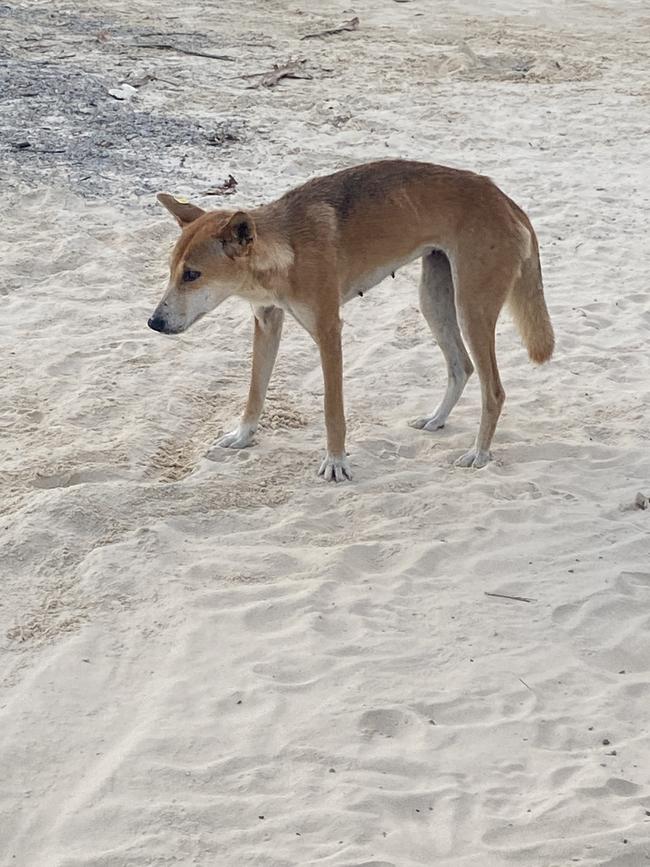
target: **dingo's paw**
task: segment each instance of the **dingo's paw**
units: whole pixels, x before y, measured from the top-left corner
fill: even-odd
[[[214,444],[222,448],[239,449],[248,447],[252,444],[255,428],[249,425],[241,425],[236,429],[226,434]]]
[[[432,415],[419,418],[409,422],[410,426],[416,429],[425,430],[431,432],[444,428],[447,417],[437,413],[432,414]]]
[[[488,464],[491,458],[489,451],[483,451],[473,448],[457,459],[454,463],[455,466],[460,467],[482,468]]]
[[[327,481],[332,481],[339,482],[352,479],[352,473],[346,456],[335,456],[328,453],[320,465],[319,474]]]

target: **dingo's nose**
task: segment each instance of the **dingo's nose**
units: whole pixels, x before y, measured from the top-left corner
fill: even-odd
[[[154,315],[148,321],[148,326],[153,330],[159,332],[164,333],[166,329],[166,322],[162,317]]]

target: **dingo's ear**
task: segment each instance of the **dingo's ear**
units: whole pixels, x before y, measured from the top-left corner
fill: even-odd
[[[179,201],[172,196],[166,193],[158,193],[157,199],[175,218],[180,227],[183,228],[188,225],[199,217],[206,213],[203,209],[188,202],[183,202]]]
[[[231,258],[243,255],[255,239],[255,227],[254,222],[251,216],[245,212],[239,211],[234,214],[226,225],[219,234],[219,236],[223,243],[225,253]]]

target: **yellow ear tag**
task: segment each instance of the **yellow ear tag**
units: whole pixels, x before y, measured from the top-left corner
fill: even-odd
[[[178,197],[175,197],[177,202],[183,204],[189,204],[189,200],[185,197],[181,196],[176,196]]]

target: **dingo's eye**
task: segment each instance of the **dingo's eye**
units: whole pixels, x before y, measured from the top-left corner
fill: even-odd
[[[201,272],[185,269],[182,278],[183,282],[191,282],[197,280],[201,276]]]

